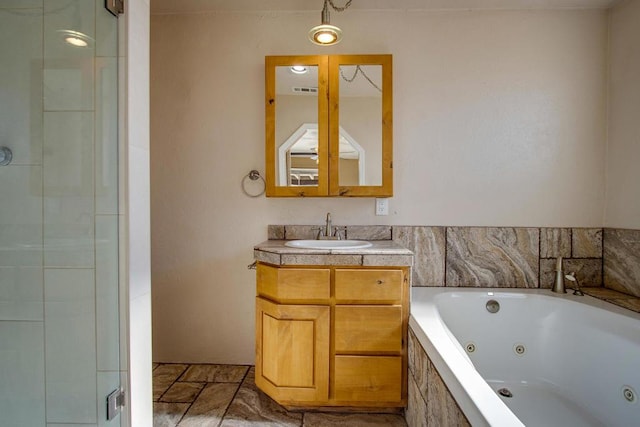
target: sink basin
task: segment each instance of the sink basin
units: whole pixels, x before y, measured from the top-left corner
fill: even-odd
[[[294,248],[311,249],[322,249],[329,250],[338,249],[342,250],[367,248],[372,246],[371,242],[360,240],[293,240],[285,242],[285,246]]]

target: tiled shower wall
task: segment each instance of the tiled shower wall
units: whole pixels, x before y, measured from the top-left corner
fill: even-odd
[[[640,230],[587,228],[468,227],[395,226],[347,226],[345,230],[346,239],[393,240],[414,252],[415,256],[412,277],[412,286],[485,287],[550,288],[553,284],[556,258],[562,255],[565,272],[574,271],[582,287],[603,287],[635,296],[640,298]],[[274,225],[269,227],[269,239],[315,239],[319,225]]]
[[[2,103],[0,118],[1,144],[13,150],[13,162],[0,168],[0,369],[0,425],[30,426],[57,425],[120,426],[120,416],[106,424],[104,397],[120,385],[118,286],[118,151],[117,20],[105,10],[103,0],[22,0],[0,2],[0,52],[3,58],[1,83]],[[61,33],[66,28],[86,33],[95,44],[83,49],[76,49],[64,43]]]

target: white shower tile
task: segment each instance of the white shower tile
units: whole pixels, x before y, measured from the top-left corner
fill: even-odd
[[[39,321],[43,321],[43,272],[41,267],[22,267],[16,266],[14,267],[0,267],[0,320],[18,320]]]
[[[94,269],[45,269],[45,306],[46,374],[47,422],[56,423],[97,423],[96,394],[96,358]]]
[[[120,388],[120,373],[116,371],[117,372],[98,372],[97,377],[97,393],[99,402],[104,402],[110,393]],[[113,420],[107,422],[106,409],[106,405],[98,405],[98,425],[101,427],[119,427],[121,424],[121,419],[120,415],[116,416]]]
[[[45,253],[44,258],[45,266],[64,267],[92,267],[94,263],[94,218],[93,161],[93,113],[81,112],[46,112],[45,117],[44,196],[44,233]]]
[[[0,129],[2,129],[2,138],[0,145],[9,147],[13,153],[12,165],[41,164],[42,155],[42,17],[35,14],[17,14],[0,9],[0,55],[2,62],[0,69],[0,90],[2,97],[0,104]],[[21,34],[20,43],[16,43],[16,34]]]
[[[15,426],[40,426],[45,424],[45,398],[44,345],[43,322],[18,322],[0,321],[0,376],[0,413],[3,421],[11,420]]]
[[[96,154],[95,188],[96,198],[96,214],[113,214],[118,213],[118,108],[118,88],[117,83],[118,63],[117,58],[96,58],[96,130],[95,134]]]
[[[96,0],[96,56],[105,57],[115,57],[118,53],[118,19],[109,12],[104,6],[104,0]]]
[[[120,370],[119,355],[119,299],[118,266],[118,217],[115,215],[103,216],[99,214],[96,218],[96,305],[98,370],[105,371],[116,371]]]
[[[42,266],[42,243],[43,239],[42,224],[42,166],[5,166],[0,168],[0,198],[2,205],[0,212],[0,266]]]
[[[92,111],[94,107],[94,64],[95,60],[92,56],[84,58],[54,59],[46,59],[44,63],[44,111]]]

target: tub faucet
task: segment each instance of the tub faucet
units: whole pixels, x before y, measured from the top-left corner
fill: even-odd
[[[566,293],[564,282],[564,276],[562,266],[562,257],[557,257],[555,273],[556,271],[555,281],[551,291],[557,293]]]
[[[577,279],[576,274],[575,272],[571,272],[565,276],[566,279],[572,281],[570,282],[574,282],[575,286],[574,290],[573,295],[582,296],[585,294],[581,291],[579,283]]]

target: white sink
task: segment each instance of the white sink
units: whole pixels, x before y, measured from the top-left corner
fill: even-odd
[[[371,242],[360,240],[293,240],[285,242],[285,246],[294,248],[311,249],[323,249],[327,250],[338,249],[342,250],[367,248],[372,246]]]

